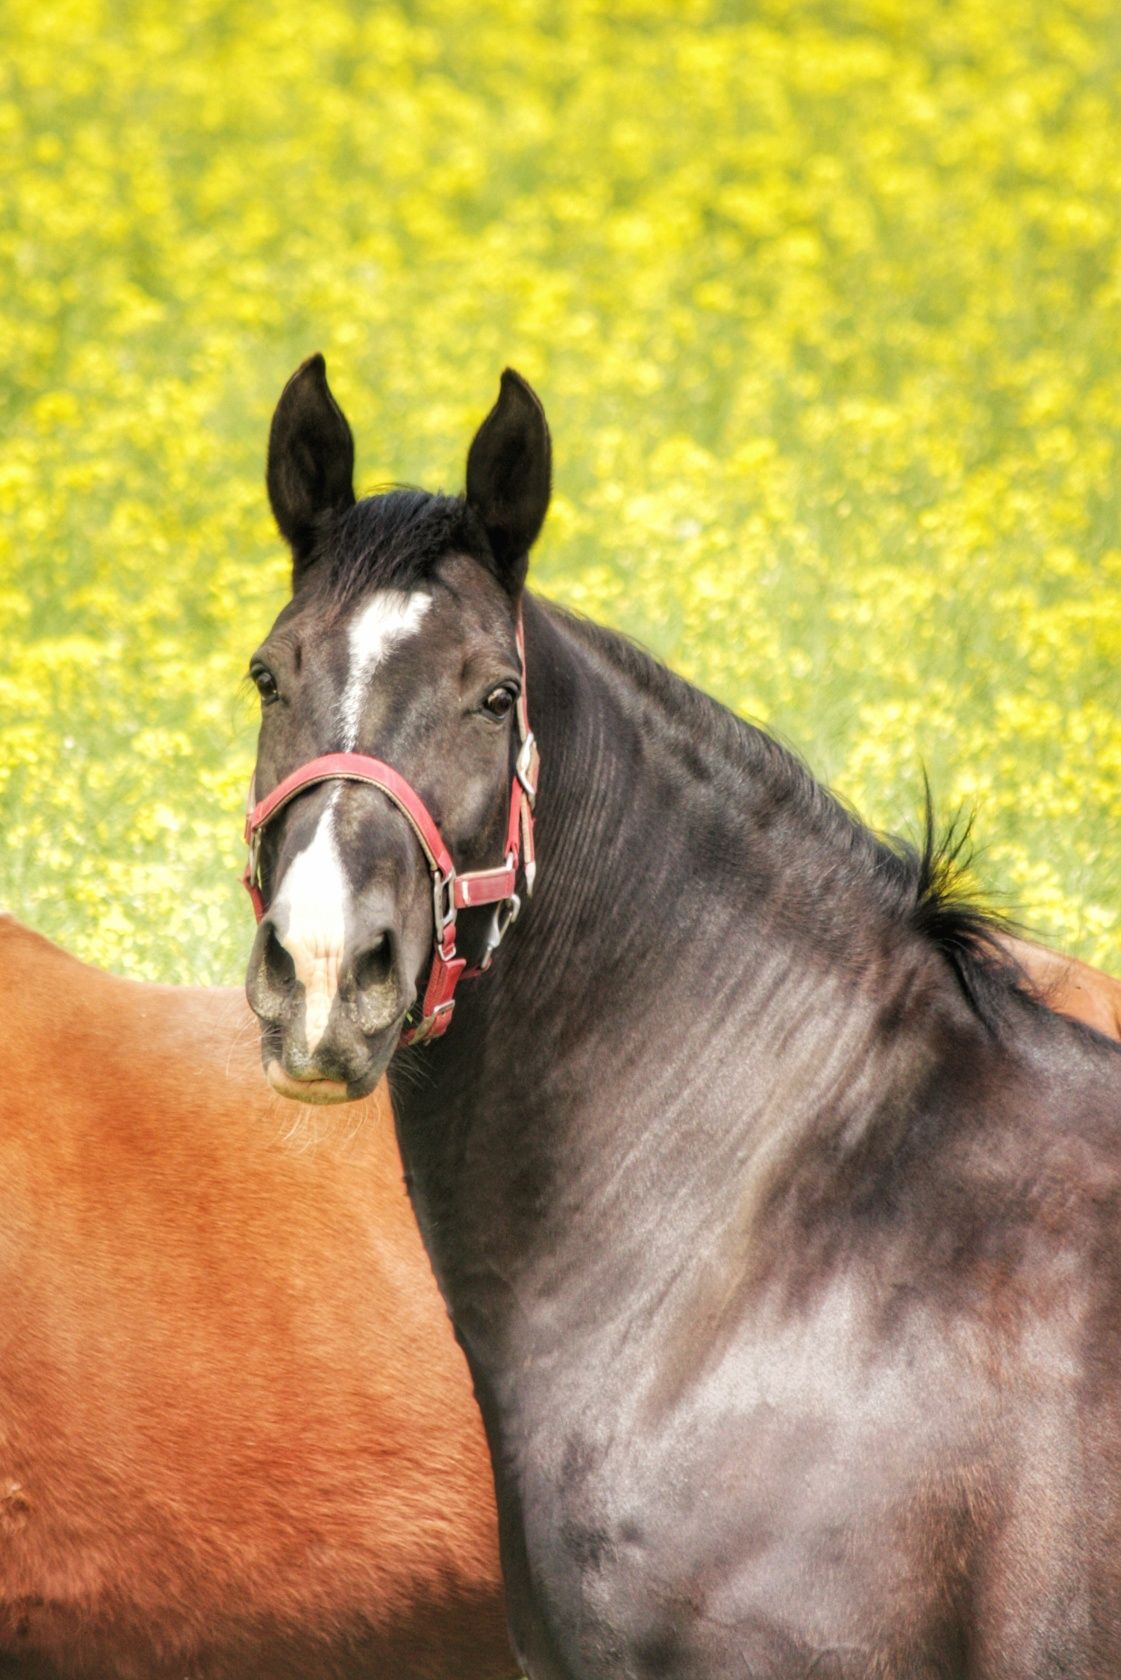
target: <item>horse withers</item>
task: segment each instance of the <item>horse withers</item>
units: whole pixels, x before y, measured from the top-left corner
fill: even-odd
[[[476,1406],[408,1206],[384,1091],[327,1122],[271,1094],[257,1064],[252,1018],[237,992],[134,984],[86,967],[10,918],[0,918],[0,996],[5,1068],[0,1108],[0,1675],[40,1680],[504,1680],[515,1672],[504,1628],[490,1472]]]
[[[320,1101],[362,1097],[387,1067],[414,1207],[477,1385],[494,1462],[511,1628],[531,1680],[724,1680],[1113,1677],[1121,1670],[1121,1053],[1113,1042],[1044,1008],[990,920],[955,896],[951,865],[932,842],[916,853],[865,830],[783,747],[670,674],[627,641],[526,592],[527,554],[547,511],[551,447],[540,403],[514,373],[470,447],[464,498],[400,491],[355,501],[351,436],[315,357],[289,383],[272,422],[268,479],[272,506],[293,553],[293,598],[250,665],[262,699],[250,879],[262,917],[247,979],[273,1084]]]

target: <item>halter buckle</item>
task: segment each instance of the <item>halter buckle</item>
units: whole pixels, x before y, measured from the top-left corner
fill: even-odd
[[[455,1006],[455,999],[448,999],[433,1007],[414,1028],[410,1029],[407,1038],[407,1043],[415,1045],[443,1035]]]
[[[454,869],[446,875],[433,872],[433,900],[435,927],[438,944],[445,929],[455,922],[457,914],[455,902],[455,887],[456,875]]]

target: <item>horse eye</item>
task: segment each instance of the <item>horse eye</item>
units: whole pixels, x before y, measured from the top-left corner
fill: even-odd
[[[278,698],[279,693],[275,678],[267,668],[260,666],[252,669],[250,675],[257,688],[263,705],[269,705]]]
[[[500,686],[491,691],[486,698],[483,708],[488,715],[496,719],[501,720],[508,716],[515,702],[515,696],[508,687]]]

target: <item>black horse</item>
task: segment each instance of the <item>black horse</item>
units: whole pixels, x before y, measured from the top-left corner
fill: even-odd
[[[1047,1012],[1027,994],[984,916],[954,900],[936,848],[915,854],[869,833],[784,750],[615,635],[524,593],[528,554],[549,501],[549,437],[537,398],[512,372],[471,448],[465,498],[399,490],[354,502],[351,435],[315,357],[288,384],[272,426],[268,481],[274,512],[294,554],[294,597],[251,664],[264,703],[256,786],[264,794],[321,753],[376,754],[410,784],[461,872],[502,863],[516,762],[531,789],[516,700],[523,682],[540,751],[536,886],[482,977],[463,983],[446,1035],[397,1050],[416,1027],[434,946],[432,863],[398,797],[324,767],[253,832],[265,911],[248,973],[270,1075],[279,1088],[325,1101],[368,1092],[387,1064],[414,1207],[476,1383],[493,1454],[513,1637],[532,1680],[592,1680],[1111,1676],[1121,1673],[1121,1060],[1113,1043]],[[477,964],[516,906],[473,908],[468,894],[457,925],[460,952]]]

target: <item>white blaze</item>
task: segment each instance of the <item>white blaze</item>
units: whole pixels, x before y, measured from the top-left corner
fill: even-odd
[[[293,961],[296,979],[304,986],[308,1054],[313,1054],[324,1036],[338,987],[346,940],[346,922],[351,893],[334,835],[334,812],[340,790],[336,787],[308,846],[296,856],[286,872],[275,901],[278,936]],[[348,627],[349,670],[338,708],[344,751],[354,751],[370,677],[389,651],[417,629],[432,599],[426,592],[404,593],[386,590],[376,593]]]
[[[350,660],[347,680],[340,704],[340,720],[343,732],[345,752],[354,750],[370,675],[389,651],[417,629],[431,602],[431,596],[422,590],[406,595],[398,591],[376,592],[350,625],[348,632]]]
[[[276,922],[285,929],[281,942],[293,960],[296,979],[303,985],[305,994],[305,1028],[308,1053],[313,1054],[324,1035],[334,997],[338,988],[340,967],[345,946],[346,907],[350,892],[335,840],[333,822],[337,789],[321,816],[311,843],[294,858],[282,881],[276,903]]]

